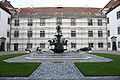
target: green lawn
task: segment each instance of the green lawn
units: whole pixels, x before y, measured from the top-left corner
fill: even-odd
[[[109,62],[75,62],[75,64],[80,71],[86,76],[120,76],[120,55],[105,54],[103,53],[90,53],[92,54],[105,57],[113,59],[113,61]]]
[[[24,55],[28,53],[20,53],[18,54],[12,54],[0,56],[0,77],[28,77],[31,73],[32,75],[32,72],[42,63],[9,63],[2,61],[5,59],[11,58],[14,57]]]

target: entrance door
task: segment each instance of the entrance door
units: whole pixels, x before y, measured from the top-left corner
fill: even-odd
[[[0,47],[0,51],[5,51],[5,42],[2,42]]]
[[[112,49],[113,51],[117,51],[116,42],[114,40],[112,43]]]
[[[18,51],[18,43],[14,43],[14,51]]]

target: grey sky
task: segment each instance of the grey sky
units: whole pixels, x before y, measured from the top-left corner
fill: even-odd
[[[7,0],[10,1],[13,6],[16,7],[54,7],[58,6],[69,7],[97,7],[101,8],[105,6],[110,0]]]

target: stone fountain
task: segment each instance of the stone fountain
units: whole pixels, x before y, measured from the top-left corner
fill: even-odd
[[[63,39],[62,36],[63,36],[61,31],[61,27],[58,25],[56,28],[57,32],[55,36],[54,34],[55,38],[53,39],[48,41],[50,44],[50,49],[51,47],[50,51],[51,50],[55,53],[63,53],[66,49],[67,51],[67,44],[68,40]]]

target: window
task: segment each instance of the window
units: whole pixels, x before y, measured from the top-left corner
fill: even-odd
[[[40,37],[45,37],[45,31],[40,31]]]
[[[19,37],[19,31],[14,31],[14,37]]]
[[[117,19],[119,19],[120,17],[120,11],[118,11],[117,14]]]
[[[71,26],[76,26],[76,20],[77,19],[73,18],[71,20]]]
[[[110,34],[110,30],[107,31],[107,35],[109,38]]]
[[[71,31],[71,37],[76,37],[76,31]]]
[[[7,31],[7,37],[10,37],[10,33],[11,32]]]
[[[28,26],[32,26],[33,24],[33,19],[28,19]]]
[[[19,19],[16,19],[14,25],[15,26],[19,26]]]
[[[98,37],[103,37],[103,32],[102,31],[98,31]]]
[[[88,26],[92,26],[93,24],[92,19],[88,19]]]
[[[110,48],[111,47],[110,43],[111,42],[107,43],[107,47]]]
[[[71,48],[76,48],[76,43],[71,43]]]
[[[98,43],[98,48],[103,48],[103,43]]]
[[[27,35],[28,37],[32,37],[32,31],[28,31]]]
[[[45,43],[40,43],[40,47],[41,49],[45,48]]]
[[[27,48],[32,48],[32,43],[27,43]]]
[[[88,37],[93,37],[93,31],[88,31]]]
[[[93,43],[88,43],[88,46],[92,48],[93,48]]]
[[[120,34],[120,27],[118,27],[118,34]]]
[[[118,42],[118,48],[120,48],[120,42]]]
[[[40,26],[45,26],[45,18],[41,18],[40,21]]]
[[[57,22],[56,25],[62,25],[62,19],[61,18],[57,18]]]
[[[102,19],[98,19],[98,26],[102,26]]]
[[[107,24],[109,24],[109,16],[107,19]]]
[[[8,19],[8,23],[9,25],[11,21],[9,17]]]

